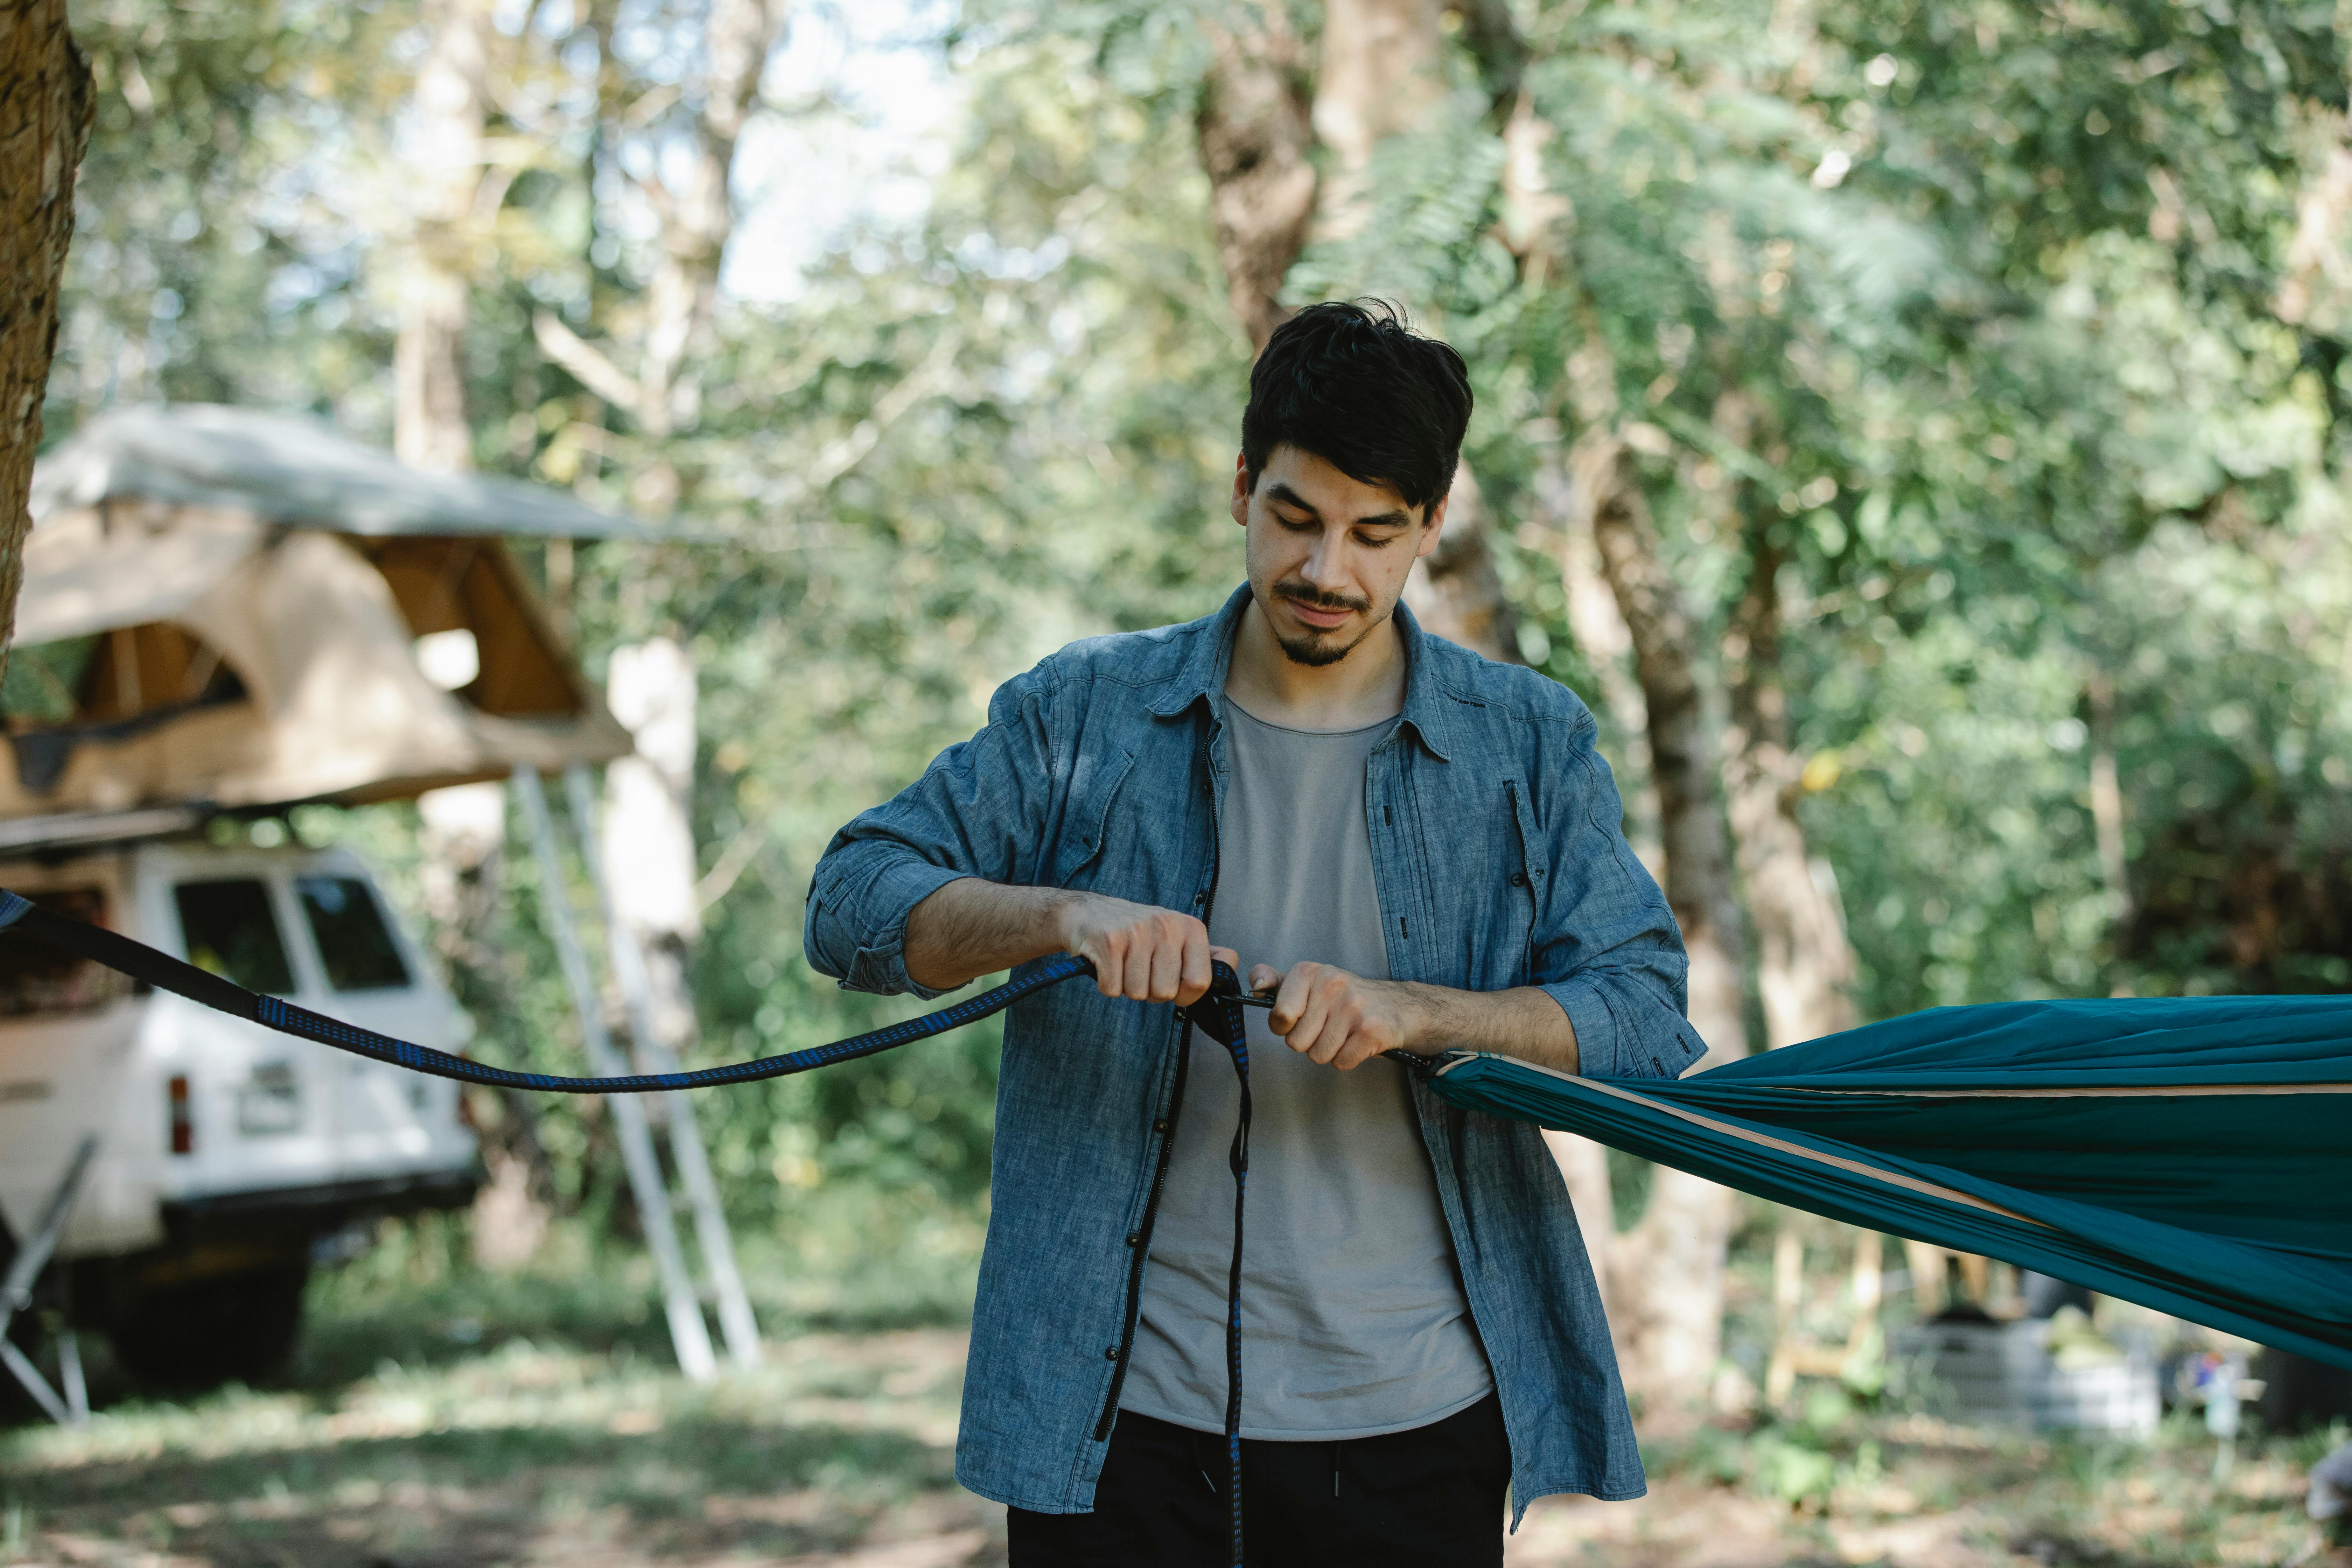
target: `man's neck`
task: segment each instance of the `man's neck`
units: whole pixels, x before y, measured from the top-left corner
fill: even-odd
[[[1241,618],[1228,670],[1225,692],[1255,717],[1292,729],[1337,731],[1363,728],[1402,712],[1406,691],[1407,658],[1393,616],[1385,619],[1341,659],[1327,666],[1305,666],[1287,658],[1254,598]]]

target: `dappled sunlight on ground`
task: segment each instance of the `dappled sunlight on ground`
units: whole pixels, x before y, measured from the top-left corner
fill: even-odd
[[[953,1485],[952,1449],[966,1338],[953,1326],[779,1337],[757,1371],[727,1370],[708,1388],[687,1384],[636,1336],[505,1338],[465,1346],[387,1339],[405,1359],[361,1357],[382,1302],[367,1320],[329,1312],[289,1387],[225,1391],[179,1403],[118,1398],[79,1431],[24,1424],[0,1434],[0,1563],[188,1568],[469,1568],[558,1563],[608,1568],[761,1563],[835,1568],[983,1568],[1004,1561],[1003,1511]],[[1823,1388],[1789,1422],[1705,1426],[1650,1449],[1651,1496],[1626,1505],[1561,1497],[1538,1500],[1508,1547],[1509,1568],[2352,1568],[2352,1552],[2328,1550],[2302,1513],[2305,1472],[2331,1435],[2244,1445],[2224,1480],[2214,1479],[2214,1445],[2195,1422],[2177,1417],[2146,1445],[2034,1438],[1860,1407]]]
[[[818,1563],[869,1568],[935,1568],[1002,1561],[1002,1511],[953,1487],[950,1460],[965,1342],[959,1331],[917,1330],[863,1336],[815,1334],[771,1347],[768,1364],[698,1389],[667,1371],[597,1353],[511,1342],[474,1360],[413,1373],[394,1364],[332,1394],[229,1391],[186,1405],[119,1405],[78,1432],[26,1426],[0,1440],[9,1506],[7,1562],[109,1564],[302,1564],[306,1568],[488,1568],[497,1563],[636,1564]]]
[[[1539,1500],[1508,1550],[1509,1568],[2155,1568],[2209,1563],[2232,1568],[2352,1568],[2352,1551],[2330,1550],[2303,1511],[2308,1462],[2325,1450],[2326,1434],[2253,1450],[2215,1481],[2212,1442],[2194,1423],[2174,1420],[2148,1444],[2025,1436],[1906,1415],[1853,1419],[1819,1443],[1826,1487],[1791,1499],[1775,1482],[1788,1468],[1775,1450],[1791,1439],[1769,1426],[1747,1433],[1717,1428],[1651,1458],[1651,1495],[1627,1505],[1566,1498]]]

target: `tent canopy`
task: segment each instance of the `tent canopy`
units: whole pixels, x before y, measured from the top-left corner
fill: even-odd
[[[650,539],[660,535],[634,521],[596,511],[555,490],[492,476],[423,473],[310,416],[214,405],[128,405],[101,415],[40,458],[31,485],[31,510],[37,523],[62,511],[128,498],[236,511],[268,522],[361,536],[428,535]]]
[[[627,754],[631,742],[583,677],[499,535],[651,540],[642,525],[593,511],[558,493],[500,479],[419,473],[307,417],[198,405],[121,409],[100,418],[44,458],[35,478],[35,527],[26,545],[16,648],[1,701],[16,766],[0,770],[0,846],[87,838],[93,814],[152,818],[158,808],[267,807],[310,800],[369,801],[505,774],[522,763],[551,769]]]

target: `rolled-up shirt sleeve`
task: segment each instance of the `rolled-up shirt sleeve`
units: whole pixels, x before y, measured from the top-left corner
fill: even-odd
[[[1707,1049],[1686,1018],[1687,959],[1682,938],[1664,894],[1623,837],[1622,803],[1606,762],[1597,753],[1594,727],[1587,716],[1563,745],[1544,748],[1543,777],[1533,797],[1538,840],[1547,861],[1531,942],[1533,979],[1563,1008],[1576,1033],[1580,1074],[1595,1078],[1678,1076]]]
[[[811,965],[851,990],[933,997],[942,993],[915,982],[905,966],[907,920],[916,907],[946,883],[966,877],[1012,883],[1028,883],[1049,811],[1057,772],[1050,731],[1048,666],[1042,666],[1001,686],[991,703],[989,722],[977,735],[943,752],[917,781],[890,800],[858,816],[835,836],[812,877],[803,928],[803,950]]]

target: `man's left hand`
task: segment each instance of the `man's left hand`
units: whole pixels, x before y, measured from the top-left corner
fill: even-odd
[[[1264,963],[1255,966],[1248,980],[1253,992],[1276,991],[1268,1026],[1294,1049],[1318,1064],[1347,1071],[1391,1049],[1412,1049],[1420,1031],[1420,1011],[1407,984],[1367,979],[1329,964],[1301,962],[1285,974]]]

